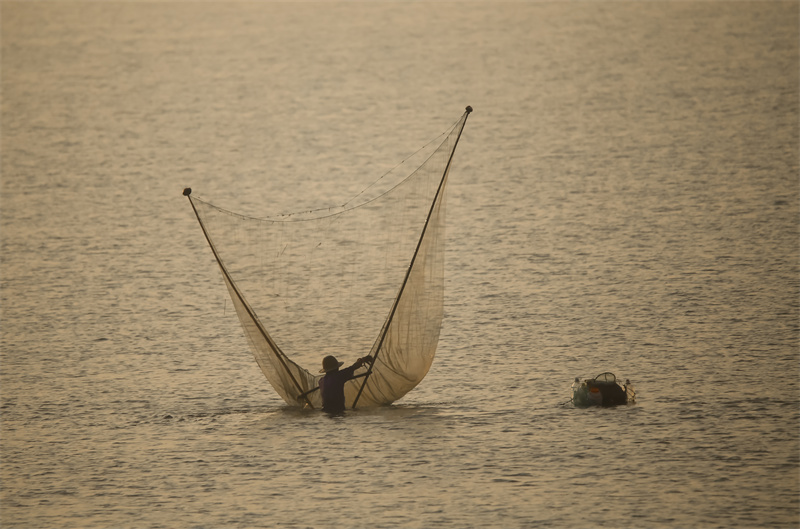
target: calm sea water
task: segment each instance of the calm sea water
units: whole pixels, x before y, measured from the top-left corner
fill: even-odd
[[[796,527],[800,524],[798,136],[798,2],[396,3],[89,3],[2,2],[2,312],[0,522],[3,528],[238,527]],[[422,385],[391,407],[353,412],[339,419],[287,408],[271,389],[252,358],[209,250],[181,189],[188,186],[222,206],[253,213],[281,212],[340,203],[450,126],[469,104],[474,108],[457,153],[450,183],[445,320],[436,360]],[[633,381],[639,392],[637,404],[615,409],[576,409],[568,403],[570,381],[608,370]]]

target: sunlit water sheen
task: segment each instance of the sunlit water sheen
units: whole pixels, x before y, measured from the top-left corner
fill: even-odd
[[[299,3],[18,3],[2,2],[2,483],[0,519],[3,528],[226,527],[795,527],[799,524],[798,343],[798,8],[797,2],[543,3]],[[272,390],[251,356],[211,254],[181,190],[187,186],[221,206],[252,213],[282,212],[342,202],[453,124],[468,103],[475,108],[460,143],[450,181],[445,320],[435,363],[420,386],[392,407],[352,412],[338,419],[287,408]],[[607,370],[635,382],[638,403],[617,409],[576,409],[568,403],[570,381]]]

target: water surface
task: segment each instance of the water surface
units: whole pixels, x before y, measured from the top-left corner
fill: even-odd
[[[3,527],[795,527],[799,524],[798,343],[798,6],[797,2],[399,3],[146,3],[2,2],[2,361],[0,365]],[[219,205],[248,213],[274,213],[341,203],[454,123],[468,103],[475,108],[460,143],[449,183],[445,320],[436,360],[421,385],[392,407],[352,412],[340,420],[287,408],[271,389],[250,354],[219,273],[181,189],[188,186]],[[570,381],[608,370],[635,382],[639,402],[625,408],[580,410],[568,405]]]

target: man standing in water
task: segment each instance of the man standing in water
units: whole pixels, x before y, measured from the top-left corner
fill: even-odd
[[[368,356],[358,359],[354,364],[347,368],[340,370],[339,368],[344,364],[331,355],[324,357],[322,364],[323,368],[319,373],[326,373],[319,383],[323,405],[323,411],[333,414],[338,414],[344,412],[345,407],[344,384],[349,380],[354,378],[354,372],[365,363],[372,363],[375,358]]]

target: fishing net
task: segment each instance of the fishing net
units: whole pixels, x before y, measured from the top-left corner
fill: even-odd
[[[363,375],[348,382],[345,391],[347,405],[363,407],[390,403],[402,397],[422,380],[433,362],[443,315],[443,300],[445,189],[453,153],[470,110],[438,139],[416,153],[343,205],[307,212],[255,218],[224,210],[186,191],[221,270],[222,275],[257,362],[271,385],[288,404],[321,407],[319,387],[321,359],[330,354],[347,363],[371,353],[376,359],[371,368],[364,366],[356,374]]]

